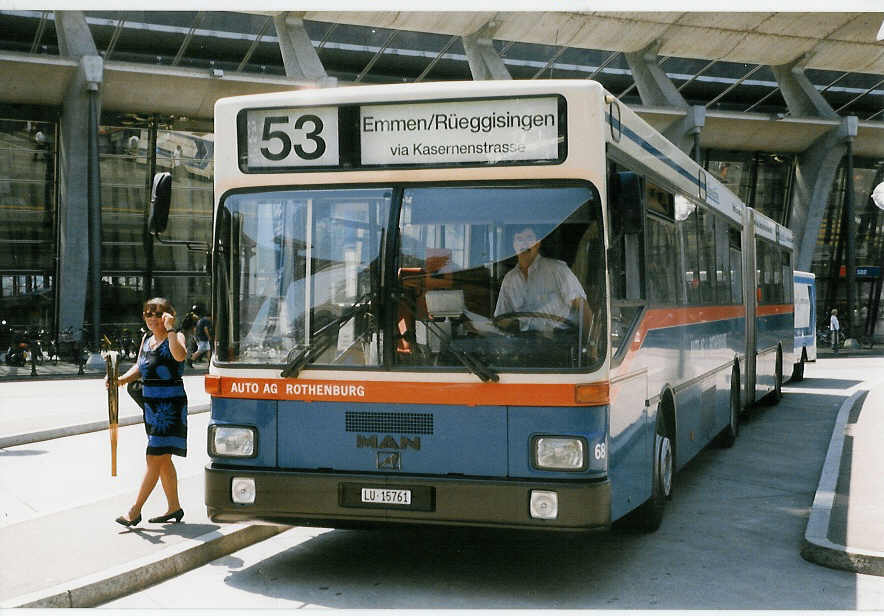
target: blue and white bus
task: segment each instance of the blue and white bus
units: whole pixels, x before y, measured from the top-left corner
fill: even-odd
[[[258,520],[338,527],[396,524],[436,524],[570,530],[606,528],[619,519],[652,531],[660,525],[675,473],[712,441],[729,447],[737,436],[741,412],[763,397],[779,398],[784,366],[793,363],[792,240],[789,231],[749,207],[596,82],[547,80],[363,86],[220,99],[215,107],[215,209],[212,257],[216,340],[206,387],[212,398],[205,491],[208,513],[213,521]]]
[[[815,274],[808,272],[794,271],[793,275],[794,287],[794,350],[795,362],[793,366],[792,380],[799,381],[803,379],[804,373],[804,363],[809,362],[815,362],[817,357],[816,302]]]

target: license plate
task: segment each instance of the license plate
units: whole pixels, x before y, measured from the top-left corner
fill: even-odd
[[[405,505],[411,505],[411,490],[391,489],[361,488],[361,503],[380,504]]]

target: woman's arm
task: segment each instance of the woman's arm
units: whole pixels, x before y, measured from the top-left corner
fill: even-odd
[[[118,387],[129,383],[130,382],[137,380],[140,375],[140,370],[139,372],[137,361],[127,372],[122,375],[118,376],[117,383]],[[105,375],[105,389],[109,388],[108,378]]]
[[[175,316],[169,313],[164,313],[162,318],[164,326],[168,334],[169,346],[170,351],[173,357],[176,361],[181,362],[185,360],[187,356],[186,346],[186,339],[183,333],[174,331]]]
[[[169,344],[169,348],[173,357],[176,361],[181,362],[185,360],[187,356],[185,337],[184,333],[172,331],[168,333]]]

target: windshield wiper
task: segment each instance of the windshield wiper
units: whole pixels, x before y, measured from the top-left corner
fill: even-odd
[[[461,363],[484,382],[499,382],[499,375],[488,365],[468,351],[459,348],[449,333],[438,325],[433,320],[428,319],[425,323],[428,328],[438,337]],[[400,295],[399,299],[404,301],[405,305],[411,311],[412,316],[416,318],[416,305],[410,299]]]
[[[311,339],[317,339],[321,341],[303,345],[296,345],[289,351],[287,355],[285,368],[281,371],[280,376],[284,378],[297,377],[300,372],[307,364],[311,363],[332,344],[332,328],[346,322],[370,304],[365,301],[371,299],[371,293],[366,293],[355,300],[353,304],[343,311],[340,315],[311,334]]]

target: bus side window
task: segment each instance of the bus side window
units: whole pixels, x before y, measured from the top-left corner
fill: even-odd
[[[736,304],[743,304],[743,298],[742,263],[741,230],[736,226],[728,223],[728,249],[730,256],[730,264],[729,264],[731,288],[731,303]]]
[[[715,248],[715,264],[714,268],[715,272],[714,280],[717,302],[720,304],[728,304],[733,303],[731,280],[730,255],[728,224],[723,218],[714,217],[714,224]]]
[[[679,278],[678,273],[676,233],[674,224],[650,214],[647,218],[648,282],[648,297],[651,305],[674,305],[678,303],[678,288]]]
[[[707,305],[716,304],[716,293],[715,262],[714,258],[715,248],[714,215],[703,208],[698,209],[698,226],[700,293],[702,303]]]
[[[698,245],[697,212],[697,206],[681,195],[675,195],[675,214],[681,258],[680,263],[681,283],[680,298],[682,303],[690,304],[700,304],[700,287]]]
[[[612,300],[640,300],[644,298],[644,290],[642,202],[641,177],[629,171],[618,170],[609,175],[610,188],[609,193],[609,264]]]
[[[783,299],[785,304],[793,303],[793,285],[788,282],[793,280],[793,272],[791,262],[791,254],[786,250],[781,250],[781,256],[783,287],[784,296]]]
[[[618,169],[609,174],[609,247],[608,258],[611,292],[611,326],[612,356],[617,356],[624,347],[644,307],[644,230],[642,177],[632,172]]]

